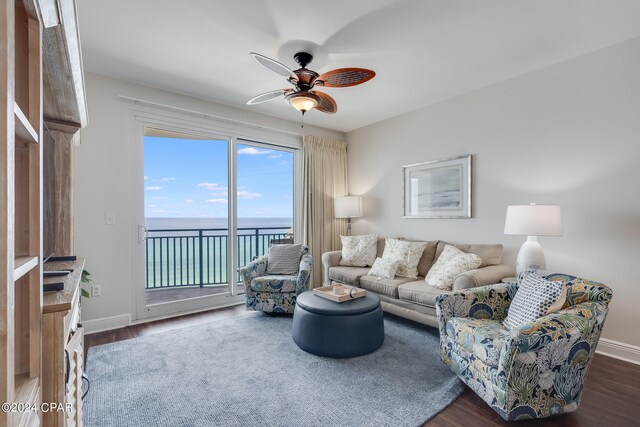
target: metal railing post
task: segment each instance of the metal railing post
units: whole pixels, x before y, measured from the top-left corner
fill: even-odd
[[[203,285],[203,276],[204,278],[203,269],[203,231],[202,228],[199,232],[199,279],[200,277],[199,285],[202,289]]]
[[[255,231],[256,244],[255,249],[256,253],[251,256],[252,259],[254,256],[259,256],[260,254],[260,241],[259,228],[256,228]]]

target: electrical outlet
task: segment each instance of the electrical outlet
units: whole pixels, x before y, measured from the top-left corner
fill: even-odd
[[[91,297],[100,297],[101,295],[101,286],[96,284],[90,286],[91,292]]]
[[[108,212],[105,216],[105,221],[107,225],[115,225],[116,222],[115,213]]]

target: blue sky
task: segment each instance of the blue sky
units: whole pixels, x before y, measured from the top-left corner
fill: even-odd
[[[182,217],[187,218],[210,217],[227,217],[228,207],[228,175],[227,158],[228,142],[223,140],[195,140],[144,136],[144,159],[145,217]],[[293,210],[293,154],[289,152],[265,149],[237,144],[238,194],[238,217],[243,218],[261,217],[276,218],[291,218]]]

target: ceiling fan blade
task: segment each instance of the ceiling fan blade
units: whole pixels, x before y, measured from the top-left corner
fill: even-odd
[[[337,105],[334,99],[328,95],[322,92],[316,91],[310,91],[319,97],[319,101],[317,106],[315,108],[319,111],[326,113],[333,114],[337,112]]]
[[[252,56],[260,63],[271,70],[283,76],[297,80],[297,76],[295,74],[290,68],[283,64],[275,60],[254,52],[251,52],[250,55]]]
[[[371,70],[360,68],[340,68],[342,69],[337,69],[324,73],[317,78],[315,84],[320,86],[329,87],[348,87],[361,84],[375,77],[376,73]]]
[[[256,96],[248,101],[247,101],[246,105],[253,105],[269,101],[283,95],[287,94],[293,90],[289,89],[280,89],[261,94]]]

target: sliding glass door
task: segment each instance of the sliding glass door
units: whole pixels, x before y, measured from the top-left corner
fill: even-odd
[[[216,136],[159,126],[143,128],[141,159],[143,166],[141,201],[143,212],[138,224],[136,280],[137,318],[160,316],[232,304],[243,301],[244,286],[238,272],[239,267],[245,265],[255,257],[266,254],[270,243],[294,242],[295,231],[296,167],[297,149],[227,136]]]
[[[228,165],[229,141],[146,128],[144,139],[144,224],[146,228],[144,297],[146,306],[226,293],[230,290],[227,269],[229,230],[228,199]]]
[[[236,145],[236,169],[237,183],[236,200],[237,258],[238,266],[245,265],[255,257],[266,254],[270,243],[294,243],[294,150],[243,140],[239,140]],[[238,292],[243,293],[244,289],[239,287]]]

